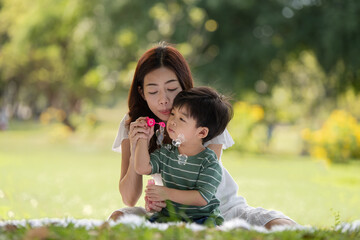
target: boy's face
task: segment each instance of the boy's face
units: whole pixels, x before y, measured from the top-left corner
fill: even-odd
[[[209,129],[202,127],[196,127],[197,123],[195,119],[191,117],[186,107],[181,108],[173,108],[171,111],[170,116],[167,122],[166,128],[170,138],[174,140],[178,138],[179,134],[183,134],[184,138],[184,142],[192,142],[206,137]]]

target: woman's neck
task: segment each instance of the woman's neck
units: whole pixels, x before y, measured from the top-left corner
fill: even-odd
[[[186,144],[181,144],[178,148],[178,150],[180,154],[184,154],[188,156],[192,156],[196,155],[204,150],[206,148],[201,144],[203,143],[196,144],[188,143],[184,143]]]

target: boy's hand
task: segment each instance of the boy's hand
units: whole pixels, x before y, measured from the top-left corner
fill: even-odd
[[[147,186],[146,191],[145,189],[146,196],[149,201],[164,201],[168,199],[169,199],[168,190],[168,188],[163,186],[152,185],[148,185],[150,186]]]
[[[146,211],[151,212],[160,212],[165,206],[166,208],[166,203],[163,201],[149,201],[146,196],[145,199],[145,207]]]

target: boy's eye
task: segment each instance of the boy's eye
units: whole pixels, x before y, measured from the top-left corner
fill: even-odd
[[[174,113],[172,112],[171,111],[170,115],[174,116]]]
[[[186,121],[184,119],[180,117],[180,120],[184,122]]]

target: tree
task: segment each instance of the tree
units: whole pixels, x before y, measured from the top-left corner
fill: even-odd
[[[360,89],[360,60],[358,56],[360,52],[360,25],[360,2],[355,0],[345,1],[334,0],[330,1],[281,1],[277,0],[265,1],[248,0],[244,1],[228,0],[219,2],[213,1],[201,1],[199,5],[207,11],[208,15],[218,23],[218,29],[211,35],[211,39],[203,54],[206,55],[206,51],[215,47],[218,52],[217,56],[205,66],[199,66],[196,70],[202,73],[204,79],[214,79],[228,89],[232,89],[239,93],[255,90],[255,85],[261,81],[265,81],[267,88],[267,93],[271,93],[271,88],[279,82],[278,74],[283,71],[289,57],[296,58],[304,51],[313,51],[323,70],[328,76],[323,83],[329,98],[336,98],[350,88],[355,89],[358,93]],[[278,66],[272,75],[264,75],[276,59]]]

